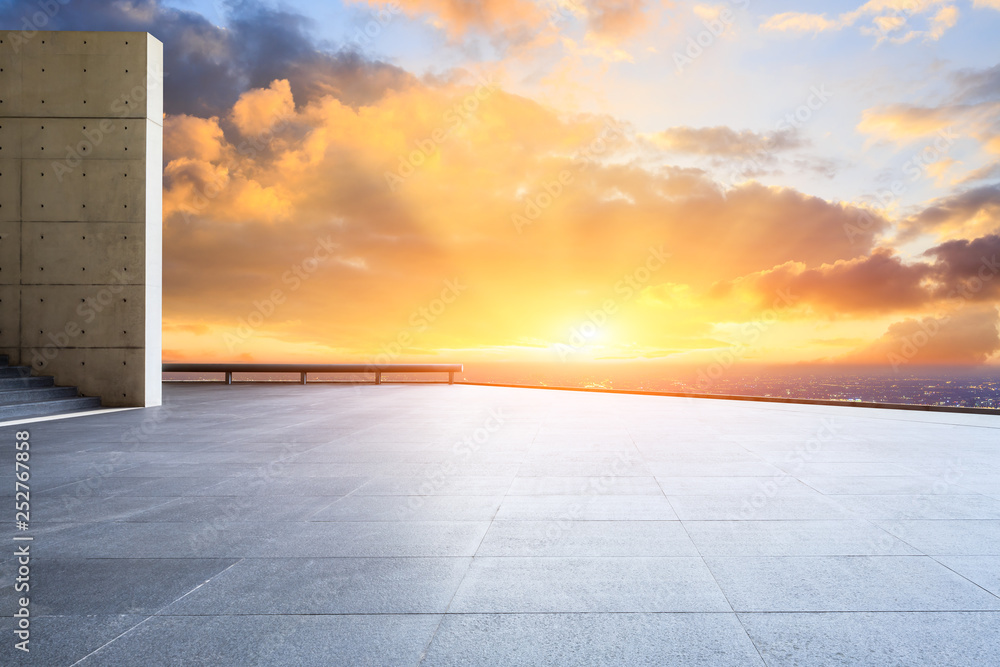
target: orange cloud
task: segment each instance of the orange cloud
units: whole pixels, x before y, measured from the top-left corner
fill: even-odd
[[[208,328],[165,330],[168,348],[201,350],[203,358],[229,358],[364,359],[391,350],[393,359],[427,358],[459,349],[469,359],[528,349],[545,355],[565,344],[575,327],[610,301],[614,312],[585,352],[596,357],[678,353],[704,346],[728,323],[757,317],[773,291],[789,284],[802,300],[781,312],[781,322],[801,320],[800,305],[825,314],[840,310],[854,318],[877,314],[930,302],[924,280],[937,280],[946,260],[908,265],[884,250],[868,255],[889,221],[853,206],[753,182],[723,189],[705,171],[672,167],[652,169],[622,160],[644,146],[632,129],[610,117],[562,113],[472,76],[437,82],[408,82],[367,103],[351,107],[329,94],[290,100],[275,86],[245,94],[240,101],[280,98],[293,113],[252,142],[235,123],[168,118],[172,155],[165,171],[165,313],[172,322]],[[688,149],[738,153],[774,139],[724,128],[671,128],[672,139],[690,138]],[[644,267],[652,247],[670,254],[653,272]],[[709,298],[713,284],[728,282],[737,287]],[[866,222],[853,236],[846,231],[862,219]],[[206,133],[217,147],[206,150]]]
[[[919,212],[906,218],[901,221],[899,235],[902,240],[910,240],[922,234],[934,234],[941,238],[967,237],[995,233],[1000,229],[1000,185],[987,185],[970,189],[936,200]]]
[[[975,302],[989,302],[1000,298],[1000,236],[992,234],[971,240],[964,239],[948,241],[927,250],[923,255],[933,261],[904,262],[888,248],[877,248],[869,255],[809,268],[802,262],[790,262],[732,280],[715,283],[708,292],[713,298],[722,300],[726,308],[750,318],[773,306],[774,297],[783,295],[797,307],[787,312],[798,317],[832,316],[840,318],[862,318],[897,312],[915,312],[937,307],[953,307]]]
[[[570,22],[582,19],[586,25],[588,41],[595,41],[604,45],[617,44],[641,31],[651,24],[650,13],[654,8],[649,0],[552,0],[544,2],[533,2],[529,0],[483,0],[476,2],[465,0],[400,0],[394,3],[383,0],[349,0],[356,4],[366,3],[383,11],[382,23],[390,21],[394,8],[410,17],[427,16],[430,23],[443,30],[452,38],[461,38],[472,32],[480,32],[519,42],[530,42],[537,39],[546,28],[557,32]]]
[[[587,0],[586,4],[590,29],[599,36],[619,41],[643,29],[648,23],[648,17],[645,11],[649,2],[645,0]]]
[[[409,16],[431,15],[433,22],[454,37],[460,37],[470,30],[474,29],[486,32],[511,33],[536,27],[542,23],[546,16],[539,6],[529,0],[480,0],[476,2],[465,0],[398,0],[394,3],[383,0],[349,0],[355,3],[366,2],[369,6],[383,8],[399,7]]]
[[[932,273],[932,267],[926,264],[906,265],[888,249],[880,248],[868,256],[826,264],[810,270],[802,262],[790,262],[725,283],[716,285],[714,291],[719,296],[735,291],[756,302],[759,309],[769,308],[776,293],[787,292],[796,302],[822,314],[856,316],[860,314],[879,313],[912,310],[926,305],[931,297],[922,284]]]
[[[254,89],[243,93],[232,109],[232,120],[241,133],[247,137],[259,135],[269,131],[277,123],[292,116],[296,111],[289,80],[274,80],[268,89]]]
[[[207,162],[217,161],[222,157],[225,141],[223,130],[219,125],[219,117],[203,118],[186,115],[166,116],[164,123],[164,160],[169,162],[177,158],[188,157]]]
[[[883,108],[865,110],[857,129],[863,133],[898,141],[908,141],[914,138],[928,136],[947,129],[955,123],[955,110],[947,107],[930,108],[905,105],[893,105]]]
[[[689,127],[673,127],[653,135],[652,140],[659,146],[667,150],[686,153],[732,157],[747,157],[802,147],[804,143],[793,129],[776,131],[768,135],[756,133],[749,130],[738,131],[723,126],[719,127],[693,128]]]
[[[945,316],[908,319],[892,324],[879,339],[843,357],[842,361],[853,363],[888,365],[898,370],[906,364],[935,364],[962,365],[981,364],[1000,349],[1000,336],[998,332],[998,312],[994,307],[978,309],[967,308]]]

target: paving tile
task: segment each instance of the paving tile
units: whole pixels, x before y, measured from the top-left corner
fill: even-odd
[[[0,665],[71,665],[143,621],[146,616],[110,615],[82,615],[48,616],[33,614],[31,621],[28,654],[15,647],[15,619],[9,616],[0,618],[0,631],[5,639],[0,644]]]
[[[418,522],[306,522],[151,523],[129,522],[100,524],[54,525],[51,529],[52,537],[36,538],[36,546],[44,556],[55,558],[234,558],[310,557],[472,556],[486,532],[489,522],[454,521]]]
[[[918,555],[920,552],[868,522],[861,520],[840,520],[836,521],[683,521],[684,527],[702,556],[826,556],[849,555]]]
[[[301,614],[443,613],[469,566],[471,558],[284,558],[244,559],[200,588],[161,611],[165,615]]]
[[[502,496],[374,496],[353,495],[335,499],[309,517],[310,521],[489,521],[495,516],[502,501]]]
[[[355,495],[392,495],[401,496],[424,495],[453,495],[492,496],[504,494],[511,484],[512,477],[491,477],[461,476],[449,473],[449,468],[442,466],[436,473],[420,477],[376,477],[355,491]]]
[[[679,521],[493,521],[476,554],[478,556],[616,556],[620,557],[695,556],[699,554]]]
[[[841,557],[796,557],[738,558],[706,557],[706,561],[735,611],[905,611],[1000,610],[1000,600],[928,557],[914,556]]]
[[[330,665],[387,666],[413,667],[418,664],[421,654],[440,621],[439,615],[417,615],[201,616],[158,616],[150,619],[81,662],[80,666],[129,667],[136,665],[156,665],[160,667],[271,667],[326,667]]]
[[[744,477],[781,475],[783,471],[775,465],[762,461],[743,461],[729,462],[699,461],[673,461],[669,462],[651,462],[646,464],[651,474],[657,477],[675,477],[679,476],[706,477]]]
[[[755,494],[768,495],[817,495],[819,492],[787,474],[781,474],[777,476],[757,476],[703,477],[693,476],[687,477],[659,476],[655,478],[664,494],[668,496],[693,495],[699,496],[720,495],[740,495],[751,496]]]
[[[822,477],[826,476],[837,477],[856,477],[860,476],[871,477],[913,477],[921,473],[905,466],[886,462],[847,461],[841,462],[820,462],[810,461],[803,464],[791,463],[775,463],[779,468],[800,477]]]
[[[227,479],[215,484],[201,488],[187,495],[196,496],[234,496],[249,495],[272,496],[341,496],[357,491],[370,482],[370,478],[360,477],[344,477],[297,479],[288,479],[276,478],[265,475],[253,475],[244,477]]]
[[[308,520],[314,513],[330,503],[331,498],[327,496],[307,496],[303,497],[282,495],[279,500],[266,495],[240,495],[236,496],[178,498],[145,510],[132,513],[122,520],[132,522],[144,522],[219,523],[249,521],[262,522],[292,522]]]
[[[119,615],[152,614],[209,580],[237,562],[233,559],[36,559],[31,559],[31,609],[33,614],[50,616],[67,615]],[[9,616],[15,611],[16,597],[12,581],[5,581],[0,593],[0,614]]]
[[[398,557],[472,556],[487,531],[489,522],[457,521],[376,522],[311,522],[296,524],[286,535],[252,544],[243,543],[241,547],[249,557],[358,557]]]
[[[245,556],[247,551],[269,541],[287,540],[294,531],[290,524],[245,522],[241,524],[149,523],[112,522],[98,523],[89,523],[45,525],[33,531],[35,539],[32,549],[40,557],[65,559],[115,558],[237,558]]]
[[[888,477],[866,476],[803,476],[799,478],[802,482],[821,493],[829,495],[915,495],[938,494],[969,494],[975,492],[957,485],[944,484],[942,479],[928,476],[892,476]]]
[[[453,455],[441,461],[409,463],[388,460],[372,463],[313,463],[294,460],[283,466],[271,476],[283,478],[342,477],[363,477],[376,476],[413,478],[432,477],[443,474],[474,478],[492,477],[509,479],[515,475],[518,469],[518,463],[475,463]]]
[[[643,558],[477,557],[472,563],[448,610],[452,613],[579,612],[717,612],[732,611],[701,558]]]
[[[40,498],[46,498],[71,496],[82,498],[97,496],[132,495],[143,495],[142,487],[158,481],[155,477],[85,477],[81,476],[75,481],[48,488],[36,483],[31,486],[37,491],[36,495]]]
[[[653,475],[650,466],[634,458],[626,459],[620,459],[609,457],[595,461],[580,461],[566,460],[550,454],[544,454],[541,460],[527,461],[518,468],[517,475],[523,477],[622,477],[630,476],[641,477],[649,477]]]
[[[604,477],[516,477],[507,492],[507,496],[560,495],[585,495],[589,494],[604,495],[663,495],[661,488],[653,477],[623,477],[608,476]]]
[[[139,410],[32,425],[33,442],[42,443],[33,480],[32,571],[39,588],[33,624],[39,664],[70,664],[103,646],[81,664],[111,665],[400,664],[434,664],[761,664],[758,647],[771,664],[993,664],[995,660],[1000,480],[996,422],[990,417],[464,386],[165,386],[166,409]],[[501,409],[508,421],[469,457],[454,447],[481,426],[489,409]],[[836,415],[836,433],[816,452],[802,449],[829,416]],[[0,553],[0,588],[12,585],[11,556]],[[0,664],[19,660],[4,643]]]
[[[912,613],[742,613],[738,616],[769,667],[790,667],[804,665],[824,665],[835,666],[874,665],[900,667],[916,665],[934,665],[938,667],[959,667],[1000,664],[1000,614],[993,612],[920,612]]]
[[[629,496],[584,495],[580,496],[507,496],[502,502],[496,516],[497,520],[534,520],[538,521],[555,520],[593,520],[602,521],[625,520],[649,520],[653,521],[676,520],[677,516],[665,497],[648,495]]]
[[[855,518],[854,515],[835,500],[821,495],[809,496],[769,496],[763,493],[755,493],[747,496],[729,495],[705,496],[670,496],[668,500],[679,518],[685,520],[812,520]]]
[[[934,559],[1000,598],[1000,556],[938,556]]]
[[[891,520],[871,519],[874,523],[928,555],[1000,555],[1000,520]]]
[[[917,520],[922,519],[1000,519],[1000,500],[982,495],[940,495],[876,495],[870,496],[854,495],[837,497],[837,503],[858,515],[873,519]]]
[[[592,665],[706,667],[748,667],[765,665],[734,614],[716,613],[596,614],[449,614],[444,619],[427,651],[421,667],[438,667],[494,664],[514,666],[558,665],[567,667]]]
[[[39,497],[31,502],[31,517],[33,522],[87,522],[120,521],[165,504],[175,502],[175,498],[165,497],[110,496],[95,496],[78,498],[74,496]]]

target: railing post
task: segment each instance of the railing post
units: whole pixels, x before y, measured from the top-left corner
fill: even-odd
[[[375,375],[375,384],[381,384],[381,372],[376,370]]]
[[[454,384],[454,373],[455,372],[451,371],[449,373],[449,384]]]
[[[232,385],[233,381],[233,375],[232,371],[227,371],[225,374],[225,384],[228,385]]]
[[[300,376],[301,376],[300,380],[302,385],[306,385],[307,383],[307,372],[301,372]]]

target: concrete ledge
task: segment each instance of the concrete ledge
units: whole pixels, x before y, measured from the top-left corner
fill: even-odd
[[[663,392],[636,390],[623,390],[596,388],[566,387],[467,382],[456,382],[455,384],[474,386],[487,386],[565,391],[676,397],[758,402],[846,407],[867,408],[951,413],[992,415],[1000,417],[1000,410],[995,409],[912,404],[903,404],[815,399],[770,397],[718,394],[689,393],[681,392]]]

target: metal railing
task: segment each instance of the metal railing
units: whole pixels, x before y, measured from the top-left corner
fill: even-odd
[[[225,384],[232,385],[234,373],[299,373],[301,384],[308,384],[308,373],[324,373],[328,374],[345,373],[365,374],[374,372],[375,384],[382,384],[382,373],[448,373],[448,384],[454,384],[454,373],[463,371],[463,364],[276,364],[254,363],[163,363],[162,372],[191,373],[225,373]]]

